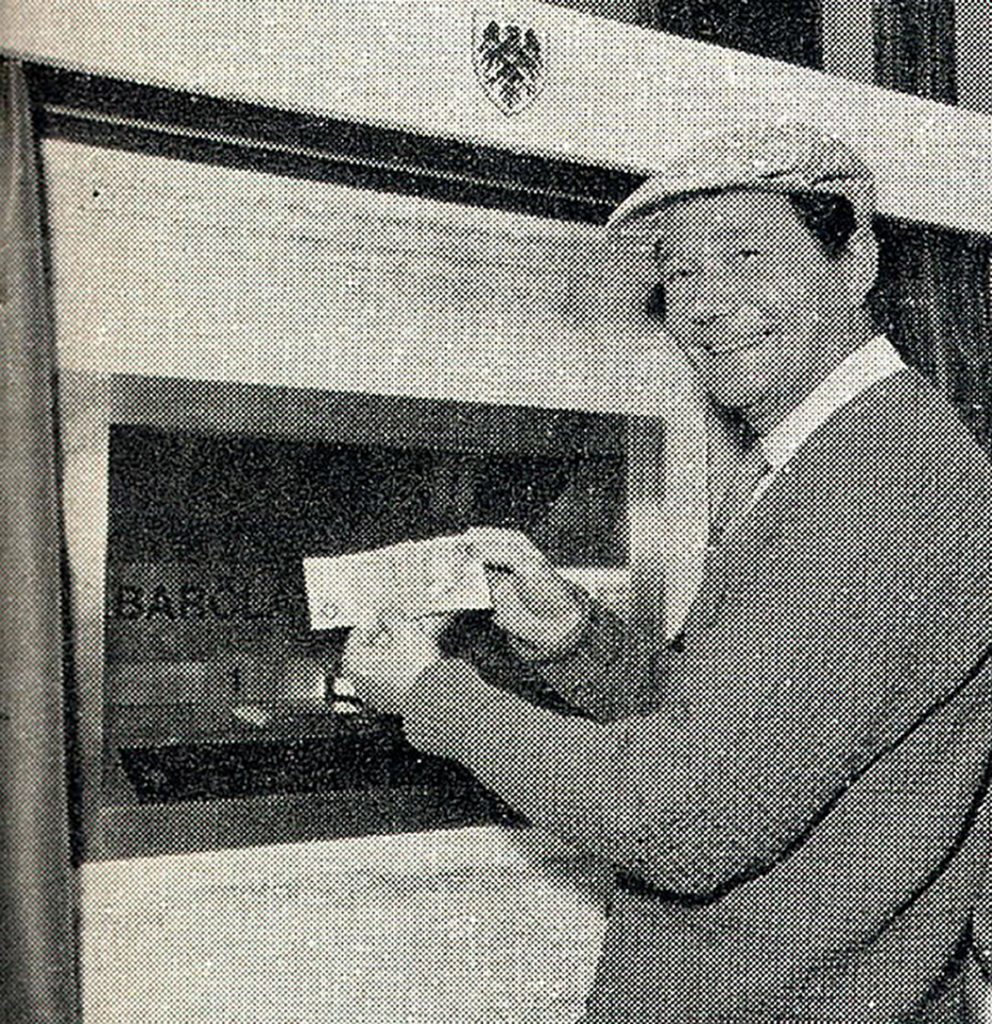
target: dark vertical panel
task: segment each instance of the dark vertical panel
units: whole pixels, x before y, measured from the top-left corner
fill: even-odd
[[[61,554],[54,419],[55,341],[43,235],[38,163],[25,78],[20,63],[0,59],[0,222],[5,226],[4,251],[0,265],[0,341],[3,347],[4,382],[0,390],[3,486],[0,490],[0,564],[3,568],[3,609],[0,619],[0,866],[3,882],[0,916],[0,941],[3,951],[3,987],[0,999],[4,1019],[21,1024],[66,1024],[77,1019],[74,876],[70,864],[62,651]]]
[[[878,303],[881,323],[908,360],[933,379],[952,402],[983,445],[992,452],[992,318],[990,314],[990,262],[992,243],[988,238],[925,225],[890,222],[878,226],[881,246]],[[873,7],[875,34],[875,80],[878,85],[946,103],[957,102],[954,0],[875,0]]]
[[[820,0],[642,0],[640,23],[658,30],[812,68],[822,68],[822,22]]]
[[[883,87],[953,104],[957,99],[954,0],[874,0],[873,11],[875,42],[875,83]]]
[[[909,362],[936,382],[983,445],[992,455],[992,314],[989,285],[992,244],[990,238],[921,225],[891,222],[878,225],[880,244],[880,274],[875,303],[878,322]]]

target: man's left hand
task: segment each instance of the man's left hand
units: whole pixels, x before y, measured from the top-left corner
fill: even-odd
[[[414,620],[397,617],[383,617],[376,627],[353,627],[345,648],[341,674],[354,680],[357,696],[381,712],[396,712],[402,696],[413,684],[422,671],[441,658],[437,638],[447,622],[447,616],[432,616]]]

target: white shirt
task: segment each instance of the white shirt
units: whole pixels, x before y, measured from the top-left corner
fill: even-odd
[[[871,386],[907,367],[885,335],[877,335],[872,340],[850,354],[840,363],[794,408],[764,436],[758,442],[771,468],[759,481],[751,496],[749,507],[753,505],[787,464],[802,444],[834,413],[850,403]]]

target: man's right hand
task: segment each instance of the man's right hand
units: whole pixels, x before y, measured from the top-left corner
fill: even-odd
[[[472,556],[481,560],[485,566],[494,610],[493,621],[528,648],[527,653],[534,657],[544,657],[567,652],[573,637],[577,639],[587,612],[576,596],[572,585],[556,572],[539,549],[520,531],[491,527],[476,527],[468,530],[464,536]]]

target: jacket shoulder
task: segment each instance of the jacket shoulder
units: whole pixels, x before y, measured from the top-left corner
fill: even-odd
[[[819,496],[820,503],[840,514],[846,509],[861,516],[874,510],[880,516],[894,511],[938,514],[951,508],[970,509],[974,519],[992,524],[988,514],[992,503],[992,463],[952,406],[930,381],[916,370],[908,369],[874,385],[832,416],[801,448],[794,459],[793,474],[796,486],[808,487]]]

